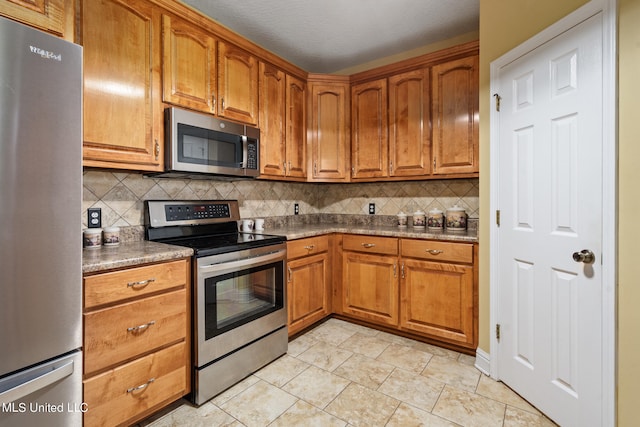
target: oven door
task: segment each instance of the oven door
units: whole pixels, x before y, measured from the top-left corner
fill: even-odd
[[[196,265],[195,318],[195,367],[201,367],[278,329],[286,326],[287,319],[284,286],[286,255],[286,244],[279,244],[269,246],[198,258]]]

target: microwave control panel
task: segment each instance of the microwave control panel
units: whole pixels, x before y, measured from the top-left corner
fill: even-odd
[[[256,170],[258,169],[258,141],[254,140],[247,140],[247,161],[246,168]]]

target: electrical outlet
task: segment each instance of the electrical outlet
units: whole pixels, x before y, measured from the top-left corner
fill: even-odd
[[[294,215],[298,215],[299,213],[299,205],[300,204],[296,203],[294,205]]]
[[[375,203],[369,203],[369,214],[375,214]]]
[[[88,208],[87,213],[88,218],[87,219],[88,228],[101,228],[101,208]]]

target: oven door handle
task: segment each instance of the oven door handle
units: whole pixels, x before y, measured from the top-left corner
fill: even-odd
[[[229,261],[204,265],[199,267],[199,272],[204,273],[217,272],[223,270],[239,269],[239,268],[247,266],[258,266],[270,263],[275,261],[284,260],[285,251],[281,250],[270,253],[252,256],[238,260]]]

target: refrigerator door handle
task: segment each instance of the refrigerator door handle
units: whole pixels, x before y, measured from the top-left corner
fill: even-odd
[[[23,376],[25,381],[16,386],[6,390],[0,391],[0,402],[5,403],[10,403],[29,395],[34,392],[44,388],[72,374],[74,370],[74,362],[71,360],[57,367],[49,365],[32,371],[27,371]]]

